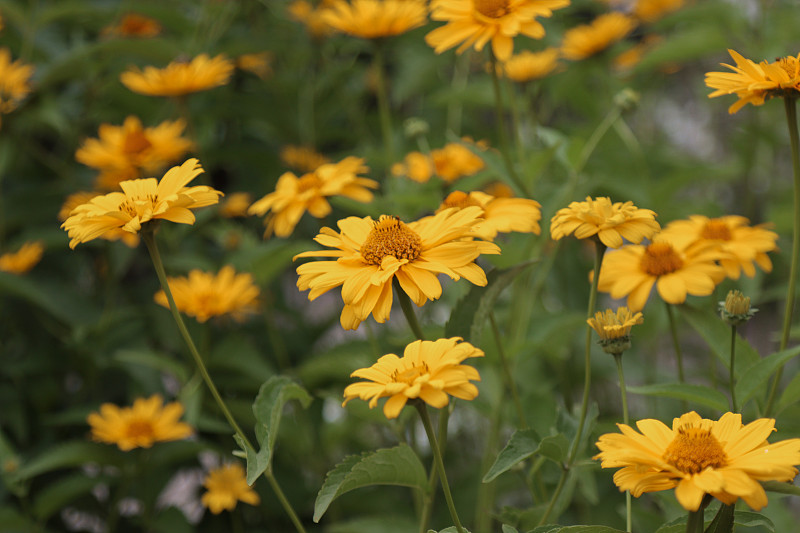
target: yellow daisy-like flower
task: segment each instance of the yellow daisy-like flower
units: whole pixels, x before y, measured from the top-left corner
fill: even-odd
[[[581,60],[594,55],[608,48],[628,35],[636,26],[636,21],[627,15],[617,12],[602,14],[590,23],[569,29],[564,34],[561,47],[562,56],[571,60]]]
[[[374,39],[398,35],[423,25],[426,21],[427,10],[426,1],[420,0],[334,0],[328,9],[324,10],[321,15],[323,21],[336,31],[367,39]]]
[[[102,35],[125,37],[130,37],[147,38],[154,37],[160,34],[162,30],[161,24],[155,19],[136,13],[126,13],[116,25],[107,27],[102,30]]]
[[[312,301],[329,290],[340,286],[344,305],[340,320],[343,329],[356,329],[370,314],[381,324],[389,318],[393,299],[392,282],[395,278],[403,291],[420,307],[428,300],[439,299],[443,290],[436,275],[445,274],[455,280],[464,278],[476,285],[485,286],[487,281],[484,271],[474,262],[480,254],[499,254],[499,247],[492,243],[473,239],[473,227],[480,221],[483,209],[476,207],[468,207],[463,209],[449,209],[407,224],[395,217],[383,215],[377,222],[369,217],[349,217],[338,222],[340,234],[326,226],[315,239],[319,244],[334,249],[301,253],[294,257],[334,257],[334,261],[315,261],[297,267],[299,291],[310,289],[308,297]]]
[[[434,171],[433,161],[430,156],[417,151],[412,151],[405,156],[402,162],[396,163],[392,165],[391,172],[394,176],[405,176],[414,181],[421,183],[427,183],[433,175]]]
[[[516,82],[521,83],[543,78],[556,71],[561,66],[558,60],[560,52],[557,48],[548,48],[539,52],[523,51],[518,54],[513,55],[501,65],[499,67],[500,72],[506,77]]]
[[[159,182],[154,178],[139,179],[120,182],[121,192],[114,192],[92,198],[89,202],[76,207],[61,227],[67,231],[70,238],[70,248],[121,229],[130,233],[138,233],[142,225],[152,220],[162,219],[185,224],[194,224],[195,218],[191,210],[217,203],[222,193],[208,186],[199,186],[187,187],[188,183],[203,171],[197,159],[189,159],[180,166],[172,167]]]
[[[642,493],[674,489],[677,500],[687,511],[697,511],[704,496],[708,494],[728,505],[734,504],[740,497],[756,512],[768,504],[768,500],[760,481],[791,481],[798,472],[796,466],[800,461],[800,439],[791,439],[770,443],[766,440],[775,429],[775,419],[758,419],[744,426],[740,414],[726,413],[717,421],[702,418],[694,411],[673,419],[672,428],[655,419],[639,420],[636,425],[639,432],[624,424],[617,424],[621,432],[601,435],[596,445],[602,452],[593,458],[600,459],[602,468],[622,468],[614,474],[614,482],[621,491],[629,491],[638,498]]]
[[[31,92],[30,80],[34,71],[34,67],[24,63],[21,60],[11,61],[11,54],[8,48],[0,48],[0,113],[8,114],[18,108],[20,102]]]
[[[75,208],[90,201],[92,199],[102,194],[99,192],[93,192],[81,191],[69,195],[62,205],[58,215],[58,220],[64,222],[70,215]],[[122,240],[128,247],[135,248],[139,243],[139,238],[138,234],[130,233],[121,229],[116,229],[104,234],[100,238],[111,241]]]
[[[226,218],[243,217],[247,215],[247,211],[252,203],[252,198],[250,194],[245,192],[236,192],[227,195],[226,199],[220,206],[219,211],[220,215]]]
[[[520,198],[496,198],[484,192],[474,191],[467,193],[460,191],[452,191],[439,206],[437,212],[453,207],[460,209],[471,206],[478,206],[483,210],[482,219],[473,229],[475,236],[485,240],[493,240],[498,233],[519,232],[540,234],[541,205],[535,200]]]
[[[600,197],[593,199],[588,196],[584,202],[571,202],[568,207],[560,209],[551,219],[551,236],[555,241],[574,233],[577,239],[596,238],[609,248],[620,248],[623,244],[623,238],[634,243],[639,243],[659,231],[660,225],[655,221],[656,213],[650,210],[637,208],[631,201],[612,203],[609,197]]]
[[[214,514],[219,514],[224,510],[233,511],[239,501],[252,505],[259,505],[260,497],[247,483],[244,469],[240,463],[232,463],[210,471],[202,484],[208,491],[201,496],[201,503]]]
[[[236,68],[252,73],[262,79],[267,79],[272,73],[272,68],[273,54],[267,51],[262,52],[243,54],[237,57],[235,61]]]
[[[22,274],[31,270],[35,265],[39,263],[44,251],[44,244],[40,241],[25,242],[17,252],[7,253],[0,255],[0,271],[15,274]]]
[[[254,283],[252,275],[248,273],[237,273],[232,266],[226,265],[216,274],[195,270],[190,271],[187,277],[169,277],[168,283],[177,307],[181,312],[194,317],[202,323],[213,317],[228,315],[241,322],[247,314],[256,312],[260,290]],[[155,302],[164,307],[170,308],[164,290],[159,290],[154,297]]]
[[[154,395],[149,398],[137,398],[132,407],[119,407],[110,403],[102,404],[99,412],[93,412],[88,415],[87,421],[90,425],[93,440],[110,444],[116,444],[120,450],[127,451],[136,448],[148,448],[157,442],[180,440],[192,435],[192,429],[188,424],[178,421],[185,410],[180,403],[175,402],[164,405],[160,395]]]
[[[303,173],[307,173],[315,171],[316,169],[325,164],[332,163],[329,158],[309,147],[292,145],[287,145],[282,148],[279,155],[281,160],[286,166]]]
[[[627,296],[628,307],[633,311],[642,310],[654,285],[665,302],[672,304],[682,304],[688,295],[705,296],[711,294],[716,286],[725,276],[725,270],[716,263],[724,255],[715,245],[697,245],[681,248],[657,235],[649,245],[629,245],[607,253],[602,264],[598,281],[598,291],[610,293],[612,298],[617,299]]]
[[[681,8],[684,4],[684,0],[637,0],[632,10],[632,14],[637,18],[648,23],[655,21],[667,14]]]
[[[357,175],[368,171],[363,159],[350,156],[335,164],[324,164],[312,172],[299,177],[291,172],[284,173],[278,180],[275,191],[255,202],[248,210],[248,214],[261,216],[265,215],[266,235],[274,234],[279,237],[290,236],[303,214],[307,211],[316,218],[322,218],[328,215],[332,209],[326,198],[332,196],[344,196],[364,203],[372,201],[373,194],[370,190],[378,187],[378,182]]]
[[[467,357],[484,357],[484,352],[458,337],[433,341],[415,341],[406,346],[402,357],[392,354],[383,355],[372,367],[358,369],[350,375],[368,380],[348,385],[345,389],[343,406],[356,397],[369,402],[369,408],[375,407],[380,398],[388,397],[383,409],[385,416],[390,419],[398,416],[409,399],[419,399],[436,408],[445,407],[449,402],[449,395],[466,400],[473,400],[478,394],[478,389],[471,381],[480,381],[479,372],[473,367],[461,364]]]
[[[463,177],[469,176],[483,170],[486,166],[482,158],[476,154],[465,144],[455,142],[446,144],[443,148],[431,150],[431,156],[435,173],[447,183],[451,183]],[[473,144],[468,141],[464,140],[467,144]],[[474,146],[482,147],[479,143]]]
[[[750,226],[748,218],[732,215],[715,218],[710,218],[700,215],[691,215],[688,220],[679,220],[669,223],[660,234],[681,248],[697,243],[716,244],[724,254],[719,260],[728,278],[738,280],[742,271],[749,277],[754,277],[756,264],[766,272],[772,272],[772,262],[766,253],[776,250],[777,233],[769,230],[767,225]]]
[[[290,17],[295,20],[304,24],[307,30],[311,36],[318,39],[324,37],[333,32],[333,29],[324,21],[323,14],[325,10],[332,4],[332,0],[322,0],[318,6],[314,7],[311,2],[304,0],[293,0],[287,7],[287,11]]]
[[[632,313],[627,307],[621,307],[615,312],[608,308],[603,312],[598,311],[593,318],[587,319],[587,323],[595,330],[600,338],[599,343],[607,353],[617,355],[621,354],[631,346],[630,337],[630,331],[633,326],[643,323],[643,317],[641,312]]]
[[[766,99],[774,97],[796,97],[800,83],[800,54],[796,57],[790,56],[781,58],[771,63],[764,61],[757,64],[729,48],[728,51],[736,63],[736,67],[726,64],[722,64],[733,72],[707,72],[705,78],[705,82],[707,86],[716,90],[709,94],[709,98],[732,94],[737,94],[739,100],[729,107],[729,113],[735,113],[748,103],[757,106],[762,105]]]
[[[207,54],[202,54],[189,61],[175,61],[160,69],[150,66],[145,67],[143,71],[135,66],[119,75],[121,82],[129,89],[137,93],[152,96],[179,96],[209,89],[227,84],[234,69],[234,64],[221,54],[211,59]]]
[[[501,61],[507,61],[513,51],[513,37],[520,34],[535,39],[541,39],[545,34],[544,28],[536,17],[551,17],[553,10],[565,7],[570,4],[570,0],[433,0],[431,4],[431,20],[447,21],[447,24],[428,33],[425,39],[437,54],[460,44],[456,53],[460,53],[471,47],[480,52],[490,40],[494,56]]]

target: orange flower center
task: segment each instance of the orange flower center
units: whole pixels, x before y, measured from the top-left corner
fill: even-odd
[[[656,242],[650,244],[646,247],[645,252],[641,259],[640,266],[643,271],[653,276],[662,276],[679,270],[684,265],[682,260],[670,244],[662,242]]]
[[[667,447],[663,456],[664,460],[682,472],[689,474],[697,474],[709,467],[720,468],[727,464],[727,456],[719,441],[713,436],[709,430],[685,426],[678,429],[678,433]]]
[[[138,440],[154,440],[155,432],[152,424],[146,420],[133,420],[128,423],[125,429],[126,438]]]
[[[123,143],[123,151],[127,154],[131,155],[138,154],[151,147],[151,143],[147,138],[143,130],[139,129],[135,129],[127,133]]]
[[[412,363],[412,367],[403,371],[397,370],[394,371],[391,376],[394,382],[399,383],[413,384],[418,377],[431,373],[427,363],[423,362],[418,366]]]
[[[477,206],[483,208],[482,204],[468,194],[461,191],[454,191],[447,196],[441,205],[441,209],[444,209],[454,207],[461,209],[472,206]]]
[[[794,57],[784,57],[777,60],[778,64],[787,74],[790,80],[792,80],[798,76],[798,70],[797,59]]]
[[[154,207],[156,203],[156,195],[149,194],[144,198],[128,198],[118,206],[118,210],[127,214],[133,218],[140,216],[140,209],[136,206],[143,202],[149,202],[151,207]]]
[[[298,180],[297,187],[297,192],[300,193],[306,192],[306,191],[319,188],[322,184],[322,181],[315,174],[311,173],[303,176]]]
[[[730,229],[726,223],[718,219],[710,219],[705,225],[701,233],[702,238],[710,240],[720,240],[729,241],[732,237]]]
[[[382,215],[368,235],[360,250],[362,258],[369,264],[380,265],[384,257],[392,256],[399,260],[405,259],[410,262],[416,259],[421,254],[421,238],[397,217]]]
[[[486,17],[493,18],[500,18],[508,13],[509,0],[473,0],[475,10]]]

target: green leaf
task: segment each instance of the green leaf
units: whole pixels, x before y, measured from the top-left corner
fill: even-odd
[[[507,524],[503,524],[502,527],[502,533],[518,533],[518,530],[512,526],[511,526]]]
[[[736,394],[740,408],[757,392],[759,387],[768,380],[771,375],[780,367],[788,361],[800,354],[800,346],[796,346],[790,349],[778,352],[772,354],[763,359],[757,361],[750,365],[741,373],[736,385]]]
[[[33,508],[34,513],[38,520],[45,521],[49,519],[53,514],[61,510],[69,503],[81,496],[90,492],[102,480],[88,477],[81,472],[66,477],[50,483],[37,493]]]
[[[543,526],[539,526],[527,533],[624,533],[623,531],[606,526],[596,525],[588,525],[568,526],[564,527],[555,525],[547,525]]]
[[[188,372],[185,366],[168,357],[155,352],[144,350],[122,349],[117,351],[113,354],[112,359],[119,362],[139,365],[143,366],[166,373],[171,374],[179,379],[181,383],[185,383],[189,377]]]
[[[774,533],[775,527],[772,521],[767,517],[759,513],[748,511],[735,511],[734,518],[734,524],[739,526],[750,527],[759,527],[766,528],[767,531]]]
[[[315,501],[313,521],[318,522],[334,499],[352,490],[372,485],[399,485],[418,489],[425,493],[428,489],[427,475],[424,467],[414,452],[408,445],[401,444],[393,448],[349,456],[329,471]]]
[[[20,465],[21,459],[3,433],[0,431],[0,464],[3,468],[0,468],[0,478],[5,486],[14,494],[19,497],[23,496],[26,492],[26,488],[20,481],[15,474],[17,469]]]
[[[663,397],[684,400],[713,408],[720,411],[727,411],[729,407],[728,398],[722,393],[704,386],[688,384],[672,383],[666,383],[632,387],[626,387],[629,393],[639,394],[649,396]]]
[[[14,478],[18,480],[29,479],[38,475],[58,469],[79,466],[86,463],[96,463],[117,465],[123,460],[117,449],[107,445],[81,441],[71,441],[49,449],[37,457],[27,462],[15,473]]]
[[[684,304],[677,307],[685,319],[706,342],[717,357],[726,368],[730,368],[730,342],[731,336],[730,327],[721,320],[718,315]],[[760,355],[747,341],[737,334],[736,341],[736,366],[740,371],[736,371],[736,375],[742,375],[741,370],[747,368],[761,359]]]
[[[749,527],[765,527],[769,531],[774,533],[774,525],[769,519],[758,513],[743,511],[735,511],[734,516],[734,524],[738,526]],[[659,528],[655,533],[684,533],[686,528],[687,515],[682,515],[666,523]],[[711,523],[717,513],[717,506],[704,510],[704,523]]]
[[[246,443],[238,434],[234,434],[233,438],[244,452],[244,457],[246,461],[246,481],[248,485],[252,485],[258,477],[268,469],[271,457],[270,448],[265,446],[260,448],[258,452]]]
[[[798,496],[800,496],[800,487],[797,486],[790,483],[774,481],[764,481],[760,483],[766,491],[784,494],[788,494]]]
[[[482,482],[487,483],[495,479],[496,477],[505,472],[515,465],[533,455],[539,451],[539,446],[538,437],[535,431],[531,429],[516,430],[504,448],[498,455],[494,463],[483,477]]]
[[[559,464],[565,460],[568,450],[570,446],[570,442],[564,434],[559,433],[559,434],[549,436],[542,439],[539,451],[541,455],[550,459]]]
[[[776,413],[779,413],[786,408],[800,400],[800,374],[797,374],[784,389],[776,408]]]
[[[734,520],[734,505],[720,505],[719,509],[711,523],[706,530],[705,533],[732,533]]]

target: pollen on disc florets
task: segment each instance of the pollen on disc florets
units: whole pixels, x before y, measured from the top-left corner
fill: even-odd
[[[643,271],[654,276],[662,276],[679,270],[683,265],[683,261],[678,254],[670,244],[665,242],[654,242],[647,246],[641,260],[640,264]]]
[[[460,191],[454,191],[445,198],[440,209],[455,207],[461,209],[472,206],[484,207],[480,202],[467,193]]]
[[[508,8],[509,0],[473,0],[475,10],[479,13],[489,18],[500,18],[508,13]]]
[[[709,467],[720,468],[727,464],[727,457],[721,443],[706,429],[689,426],[680,427],[677,433],[664,452],[663,459],[683,473],[692,474],[697,474]]]
[[[705,225],[701,233],[702,238],[710,240],[718,240],[729,241],[732,237],[730,229],[724,221],[717,219],[710,219]]]
[[[368,235],[360,250],[362,258],[369,264],[380,265],[384,257],[392,256],[399,260],[413,261],[421,254],[421,238],[411,229],[397,217],[382,215]]]

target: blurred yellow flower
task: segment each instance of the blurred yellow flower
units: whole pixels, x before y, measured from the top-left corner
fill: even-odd
[[[192,435],[192,429],[188,424],[178,421],[185,410],[180,403],[175,402],[164,405],[160,395],[154,395],[149,398],[137,398],[132,407],[119,407],[110,403],[101,404],[100,411],[88,414],[87,421],[90,426],[93,440],[110,444],[116,444],[122,452],[136,448],[148,448],[157,442],[180,440]]]
[[[473,228],[474,235],[485,240],[493,240],[498,233],[517,232],[540,234],[541,205],[537,201],[523,198],[496,198],[484,192],[474,191],[467,193],[460,191],[452,191],[439,206],[437,212],[450,208],[462,209],[471,206],[478,206],[483,210],[482,219]]]
[[[447,183],[451,183],[456,180],[476,173],[485,168],[485,164],[482,158],[473,152],[466,144],[470,144],[479,148],[483,148],[480,143],[477,144],[464,140],[465,144],[455,142],[446,144],[443,148],[431,150],[431,157],[433,162],[435,173]]]
[[[202,54],[189,61],[175,61],[160,69],[150,66],[146,66],[143,71],[136,67],[131,68],[120,75],[121,82],[129,89],[140,94],[155,96],[179,96],[208,89],[227,84],[234,69],[234,64],[221,54],[211,59],[207,54]]]
[[[39,263],[44,251],[44,244],[40,241],[25,242],[16,252],[7,253],[0,255],[0,271],[15,274],[22,274],[31,270],[35,265]]]
[[[279,237],[290,236],[303,214],[307,211],[316,218],[322,218],[328,215],[332,209],[326,198],[333,196],[344,196],[364,203],[372,201],[373,194],[370,190],[378,187],[378,183],[371,179],[357,176],[369,170],[364,163],[364,159],[350,156],[337,163],[323,165],[299,178],[292,172],[285,172],[278,180],[275,191],[255,202],[248,210],[248,214],[261,216],[266,215],[265,222],[266,228],[265,235],[269,236],[273,233]]]
[[[250,194],[246,192],[236,192],[227,195],[225,201],[220,206],[219,211],[220,215],[226,218],[243,217],[247,215],[247,211],[252,203],[252,198]]]
[[[569,29],[564,34],[561,46],[561,53],[563,57],[572,60],[581,60],[594,55],[606,49],[626,36],[636,27],[636,22],[633,18],[618,12],[611,12],[599,16],[590,23]]]
[[[669,13],[677,10],[683,6],[685,0],[637,0],[632,11],[633,16],[645,22],[653,22]]]
[[[708,494],[728,505],[732,505],[740,498],[757,511],[767,505],[768,500],[760,481],[791,481],[798,472],[796,466],[800,461],[800,439],[789,439],[771,443],[766,440],[775,430],[775,419],[760,418],[744,426],[741,414],[726,413],[717,421],[702,418],[693,411],[673,419],[672,429],[658,420],[650,419],[641,420],[636,423],[639,432],[624,424],[617,424],[622,433],[608,433],[600,436],[596,444],[601,451],[593,459],[600,459],[602,468],[622,468],[614,474],[614,482],[621,491],[630,491],[635,498],[646,492],[674,489],[677,500],[687,511],[698,511],[704,496]]]
[[[419,306],[441,296],[442,288],[436,274],[446,274],[454,280],[462,278],[482,287],[487,283],[485,273],[474,261],[482,254],[499,254],[499,247],[493,243],[472,239],[472,229],[481,217],[482,209],[473,206],[462,209],[449,209],[407,224],[395,217],[383,215],[376,222],[370,217],[348,217],[338,222],[339,233],[325,226],[315,239],[319,244],[333,249],[300,253],[294,257],[332,257],[336,260],[310,262],[297,267],[299,291],[310,289],[308,297],[312,301],[327,291],[340,286],[344,306],[340,319],[343,329],[356,329],[370,314],[381,324],[389,318],[392,304],[392,282],[395,278],[403,291]]]
[[[328,8],[321,12],[322,20],[336,31],[367,39],[374,39],[398,35],[420,26],[426,22],[427,9],[426,2],[421,0],[333,0]]]
[[[11,61],[11,54],[8,48],[0,48],[0,113],[7,114],[15,110],[19,104],[31,91],[30,80],[34,71],[34,67],[24,63],[21,60]]]
[[[431,157],[415,150],[407,154],[402,162],[396,163],[392,165],[391,172],[394,176],[405,176],[414,181],[421,183],[425,183],[430,180],[434,172],[433,162]]]
[[[102,34],[110,36],[131,37],[147,38],[156,36],[160,34],[162,30],[160,23],[155,19],[136,13],[126,13],[117,24],[107,27],[102,30]]]
[[[239,463],[232,463],[210,471],[202,485],[208,490],[201,496],[201,503],[214,514],[219,514],[224,510],[233,511],[238,501],[257,506],[260,502],[260,496],[247,484],[244,469]]]
[[[307,173],[315,171],[318,167],[331,162],[329,158],[309,147],[293,145],[285,145],[280,152],[280,159],[288,167],[303,173]]]
[[[267,51],[255,53],[243,54],[234,59],[236,68],[250,72],[263,80],[269,77],[272,72],[272,67],[273,55]]]
[[[383,409],[386,418],[396,418],[409,399],[419,399],[436,408],[445,407],[449,402],[449,395],[466,400],[473,400],[478,394],[478,388],[470,381],[480,381],[479,372],[473,367],[461,364],[467,357],[484,357],[484,352],[458,337],[433,341],[415,341],[406,346],[402,357],[392,354],[383,355],[373,366],[354,371],[351,376],[370,380],[351,384],[345,388],[343,406],[356,397],[368,401],[370,409],[376,406],[380,398],[388,397]]]
[[[292,0],[287,7],[287,11],[290,17],[295,20],[304,24],[310,35],[315,38],[321,38],[326,36],[334,31],[324,20],[323,13],[333,3],[332,0],[323,0],[315,7],[312,3],[307,0]]]
[[[228,315],[241,322],[247,314],[256,313],[260,291],[254,283],[252,275],[248,273],[237,273],[232,266],[226,265],[216,274],[191,269],[187,277],[168,277],[168,283],[177,307],[183,313],[194,317],[202,323],[213,317]],[[170,308],[164,290],[159,290],[154,297],[155,302],[164,307]]]
[[[120,182],[121,192],[114,192],[93,198],[87,202],[76,207],[61,227],[67,231],[70,238],[70,248],[75,248],[78,244],[102,237],[119,229],[132,233],[138,233],[144,223],[157,219],[162,219],[185,224],[194,224],[195,218],[191,210],[217,203],[222,193],[208,186],[199,186],[187,187],[188,183],[203,171],[197,159],[189,159],[180,166],[172,167],[159,182],[154,178],[139,179]]]
[[[757,106],[762,105],[766,99],[776,97],[797,97],[800,84],[800,53],[797,57],[791,56],[783,57],[771,63],[763,61],[758,64],[742,56],[731,48],[728,51],[736,63],[736,67],[726,64],[722,64],[733,72],[707,72],[705,78],[705,82],[707,86],[716,90],[709,94],[709,98],[732,94],[737,94],[739,100],[729,107],[729,113],[735,113],[748,103]]]
[[[560,209],[551,219],[551,236],[555,241],[574,233],[577,239],[596,238],[609,248],[620,248],[623,244],[623,238],[636,244],[652,236],[661,228],[655,220],[656,214],[652,210],[636,208],[631,201],[612,203],[609,197],[600,197],[593,199],[588,196],[584,202],[571,202],[567,208]]]
[[[437,28],[427,34],[425,39],[437,54],[460,44],[456,53],[461,53],[472,46],[479,52],[491,40],[493,54],[499,61],[506,61],[513,53],[513,37],[520,34],[535,39],[541,39],[545,34],[544,28],[536,17],[550,17],[553,10],[565,7],[570,4],[570,0],[431,0],[431,20],[446,21],[446,25]]]
[[[502,74],[506,77],[512,80],[520,83],[543,78],[554,72],[560,67],[559,58],[559,49],[550,47],[539,52],[523,51],[510,57],[498,67]]]

